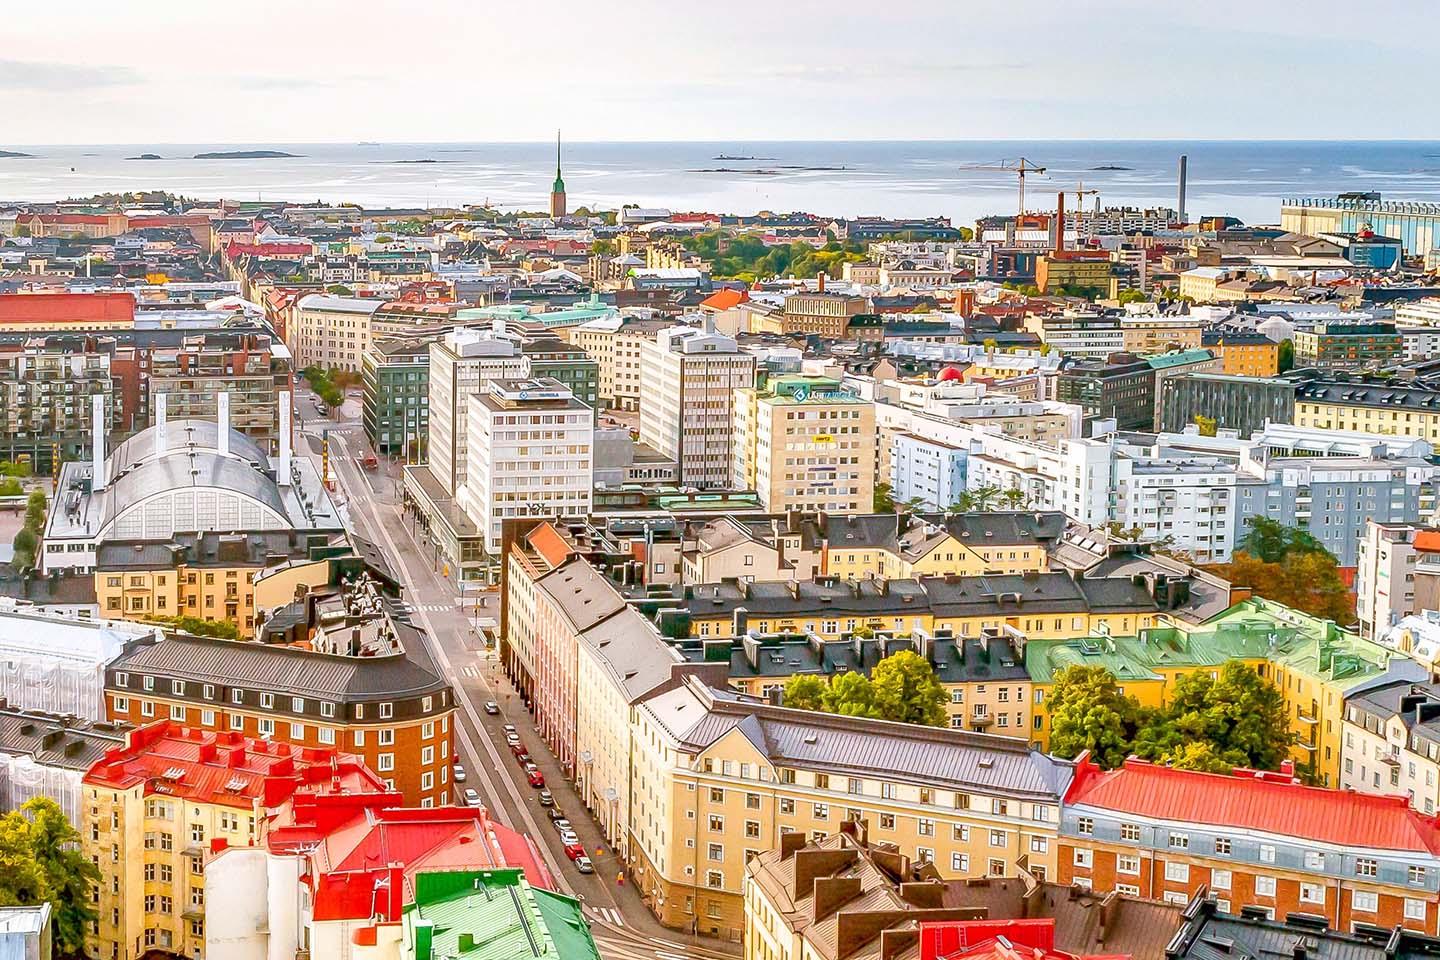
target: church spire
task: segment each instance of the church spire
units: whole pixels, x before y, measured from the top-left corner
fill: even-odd
[[[556,172],[550,198],[550,208],[551,216],[557,218],[563,217],[567,214],[566,189],[561,170],[561,144],[560,131],[557,129],[556,154]]]

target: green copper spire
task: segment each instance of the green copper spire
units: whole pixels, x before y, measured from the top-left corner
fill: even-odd
[[[564,193],[566,188],[561,173],[561,146],[560,133],[557,129],[557,159],[556,176],[552,188],[552,193]]]

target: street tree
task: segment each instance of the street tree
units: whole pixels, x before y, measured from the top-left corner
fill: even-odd
[[[1118,767],[1129,753],[1140,711],[1134,698],[1121,692],[1115,678],[1101,666],[1072,665],[1059,671],[1046,698],[1051,727],[1050,748],[1055,755],[1072,759],[1087,749],[1095,763],[1106,769]]]
[[[943,727],[948,722],[944,704],[948,698],[929,661],[913,651],[902,651],[882,659],[872,672],[871,681],[873,685],[876,715],[884,719],[902,722]]]

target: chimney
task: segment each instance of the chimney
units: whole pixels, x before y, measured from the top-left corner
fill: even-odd
[[[106,418],[105,395],[95,393],[92,397],[92,490],[97,491],[103,489],[107,484],[107,465],[105,457],[107,427]]]
[[[225,456],[230,453],[230,397],[228,391],[221,391],[217,396],[217,418],[218,422],[217,449],[220,455]]]
[[[289,486],[291,482],[291,469],[290,464],[292,439],[291,430],[291,392],[287,390],[279,392],[278,417],[279,460],[277,466],[277,483],[281,486]]]
[[[824,293],[826,288],[826,281],[827,279],[825,271],[820,271],[817,276],[817,293]]]
[[[155,420],[154,453],[157,458],[164,456],[168,449],[167,401],[169,395],[162,393],[155,396]]]
[[[847,876],[843,877],[821,877],[814,880],[812,903],[812,918],[817,922],[826,918],[848,902],[861,895],[863,891],[862,878],[858,876]]]
[[[1178,214],[1180,223],[1184,225],[1187,221],[1186,208],[1187,174],[1188,157],[1182,154],[1179,159],[1178,168]]]
[[[1060,190],[1057,194],[1057,204],[1054,253],[1059,254],[1064,252],[1065,207],[1065,192]]]

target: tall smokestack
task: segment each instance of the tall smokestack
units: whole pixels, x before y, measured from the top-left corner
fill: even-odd
[[[1065,248],[1064,240],[1065,220],[1065,192],[1060,190],[1057,194],[1057,203],[1054,252],[1058,254],[1064,252]]]
[[[283,487],[291,484],[291,450],[292,436],[291,392],[286,390],[279,393],[278,402],[278,415],[279,461],[277,465],[277,483]]]
[[[107,485],[107,465],[105,457],[107,426],[106,421],[105,398],[103,394],[93,394],[92,399],[92,490],[99,491]]]
[[[825,271],[820,271],[817,276],[817,292],[824,293],[826,288],[826,281],[827,279]]]
[[[157,458],[163,457],[168,450],[167,402],[168,394],[156,394],[155,405],[154,453]]]
[[[230,451],[230,397],[228,391],[222,391],[217,396],[217,410],[218,430],[217,449],[220,455],[228,455]]]
[[[1188,222],[1186,212],[1187,170],[1188,159],[1187,155],[1180,155],[1178,169],[1178,212],[1180,223],[1184,224]]]

